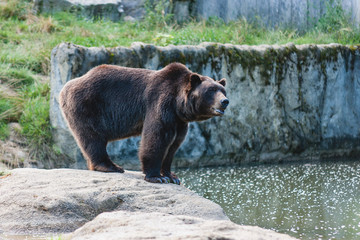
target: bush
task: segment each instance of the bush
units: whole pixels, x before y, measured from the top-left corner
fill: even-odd
[[[173,14],[171,14],[173,5],[172,0],[146,0],[145,3],[144,8],[145,6],[146,15],[143,23],[144,23],[150,28],[162,28],[173,22]]]
[[[329,33],[333,33],[338,31],[343,28],[349,28],[351,19],[349,14],[347,14],[344,10],[341,5],[341,2],[338,0],[329,0],[326,4],[326,12],[319,20],[316,27],[321,31],[324,32]]]

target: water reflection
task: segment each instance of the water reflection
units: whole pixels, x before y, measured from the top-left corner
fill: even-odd
[[[176,170],[184,185],[199,194],[221,205],[231,220],[240,224],[255,225],[285,233],[301,239],[360,239],[360,162],[331,163],[270,165],[243,167],[229,167]]]

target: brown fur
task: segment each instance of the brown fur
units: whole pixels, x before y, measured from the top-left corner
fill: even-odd
[[[204,120],[217,115],[222,115],[228,103],[225,90],[225,78],[217,82],[210,78],[193,73],[183,65],[178,63],[173,63],[158,71],[131,68],[109,65],[102,65],[94,68],[83,76],[67,82],[60,93],[60,106],[71,130],[88,164],[89,169],[108,172],[123,172],[122,168],[113,163],[106,152],[106,146],[108,142],[141,134],[141,142],[139,150],[139,157],[142,163],[142,169],[146,175],[145,179],[151,182],[165,182],[169,181],[180,184],[178,178],[170,172],[171,164],[174,155],[186,136],[188,126],[188,122]]]

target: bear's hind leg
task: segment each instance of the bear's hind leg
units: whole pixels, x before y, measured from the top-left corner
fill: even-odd
[[[79,144],[82,152],[87,161],[88,168],[91,170],[99,171],[104,172],[117,172],[122,173],[125,171],[121,167],[113,163],[110,159],[106,151],[106,147],[107,143],[106,141],[98,140],[92,140],[88,139],[87,141],[83,141]]]

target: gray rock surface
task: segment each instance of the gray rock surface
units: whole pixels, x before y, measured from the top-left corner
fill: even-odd
[[[60,11],[73,12],[90,19],[107,19],[113,21],[119,21],[124,11],[123,6],[121,0],[34,0],[34,12],[54,13]]]
[[[167,239],[171,240],[206,239],[263,240],[268,239],[289,240],[294,238],[268,230],[253,226],[241,226],[226,220],[208,220],[196,217],[180,215],[173,215],[162,213],[140,213],[117,211],[118,212],[104,213],[71,234],[71,239],[76,240],[85,239],[92,240],[107,239],[105,240],[128,239]]]
[[[125,18],[128,17],[129,20],[129,17],[133,18],[134,20],[138,20],[143,18],[145,14],[145,11],[144,6],[145,0],[122,0],[123,7]]]
[[[175,20],[179,22],[187,21],[192,18],[203,19],[207,19],[210,17],[217,17],[227,22],[244,18],[248,21],[272,28],[292,28],[300,30],[305,30],[313,26],[318,20],[327,10],[327,0],[300,1],[296,0],[173,0],[173,11]],[[144,6],[145,0],[108,0],[104,1],[94,0],[34,0],[34,10],[37,12],[53,13],[59,11],[66,11],[75,12],[88,18],[105,18],[114,21],[119,21],[123,15],[128,20],[133,19],[138,20],[144,17],[146,13]],[[356,25],[360,24],[360,2],[357,0],[340,0],[341,5],[346,13],[350,15],[353,22]]]
[[[91,171],[62,169],[47,170],[33,169],[17,169],[10,171],[10,175],[0,178],[0,234],[10,235],[19,234],[27,235],[34,234],[67,233],[77,230],[72,235],[65,237],[76,239],[143,239],[147,237],[155,236],[160,239],[165,239],[167,235],[173,239],[186,239],[181,237],[187,236],[191,239],[199,237],[206,238],[214,236],[221,238],[242,239],[238,236],[255,236],[248,239],[260,239],[261,236],[265,236],[269,239],[293,239],[285,235],[254,227],[240,226],[230,222],[220,206],[199,196],[182,186],[171,184],[154,184],[144,181],[141,173],[128,171],[123,174],[115,173],[104,173]]]
[[[198,0],[194,1],[190,0],[180,0],[181,6],[185,6],[185,2],[188,3],[188,9],[192,11],[175,11],[175,15],[176,19],[185,18],[185,14],[201,19],[207,19],[210,17],[217,17],[222,19],[227,22],[243,18],[247,19],[247,21],[254,22],[263,26],[274,28],[295,28],[301,30],[307,29],[315,24],[318,20],[327,10],[327,5],[325,5],[331,1],[325,0],[300,1],[298,0]],[[345,12],[349,14],[356,25],[360,24],[360,2],[357,0],[341,0],[339,1]]]
[[[171,184],[152,184],[143,180],[144,176],[138,172],[127,171],[123,174],[94,172],[95,171],[62,169],[46,170],[25,168],[12,170],[11,175],[0,180],[0,232],[11,234],[36,234],[66,232],[73,231],[103,212],[119,210],[131,212],[142,212],[149,213],[153,212],[197,217],[214,220],[228,220],[221,207],[214,203],[201,197],[182,186]]]
[[[199,123],[191,123],[188,135],[176,156],[174,165],[179,167],[190,166],[222,165],[236,163],[263,162],[274,162],[304,159],[313,159],[343,157],[359,157],[360,150],[360,46],[321,45],[243,46],[238,45],[206,43],[196,46],[175,46],[159,47],[138,43],[133,44],[130,48],[122,47],[108,49],[104,48],[87,48],[66,43],[62,43],[52,50],[51,65],[51,81],[50,116],[54,140],[64,153],[76,160],[75,167],[85,168],[85,164],[60,112],[58,101],[58,95],[63,85],[69,80],[82,75],[92,68],[100,64],[113,64],[130,67],[138,67],[152,69],[159,69],[171,62],[177,61],[186,64],[192,71],[218,79],[227,78],[227,91],[230,102],[227,112],[222,118],[215,118]],[[137,151],[140,137],[110,143],[107,148],[111,158],[127,169],[139,169],[140,164],[137,158]]]
[[[144,17],[145,11],[144,4],[145,0],[107,0],[103,1],[97,0],[34,0],[34,11],[38,13],[53,13],[61,11],[72,12],[77,13],[77,14],[90,19],[105,19],[110,20],[116,22],[120,21],[123,16],[125,20],[131,21],[138,20]]]

